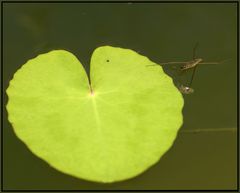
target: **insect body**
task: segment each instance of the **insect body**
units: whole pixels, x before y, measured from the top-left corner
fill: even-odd
[[[182,71],[190,69],[196,67],[199,63],[203,61],[204,60],[200,58],[198,59],[194,59],[193,61],[187,62],[184,66],[183,64],[180,68]]]
[[[167,64],[181,64],[180,69],[182,71],[186,71],[192,69],[197,66],[199,65],[197,64],[219,64],[225,62],[223,61],[227,61],[226,60],[219,62],[203,62],[203,59],[202,58],[199,58],[195,59],[191,60],[193,61],[181,62],[173,62],[161,63],[162,67],[163,66]]]

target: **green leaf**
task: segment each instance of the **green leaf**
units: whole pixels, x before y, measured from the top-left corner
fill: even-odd
[[[32,152],[60,171],[87,180],[108,183],[127,179],[138,175],[157,162],[166,151],[172,146],[182,122],[182,115],[183,99],[181,94],[174,85],[171,78],[165,74],[161,66],[152,67],[153,63],[147,58],[131,50],[104,46],[96,49],[92,55],[90,72],[91,88],[90,87],[87,75],[82,65],[74,55],[64,50],[58,50],[43,54],[27,62],[15,74],[7,90],[9,98],[7,108],[9,115],[9,120],[12,124],[16,134],[28,147]]]

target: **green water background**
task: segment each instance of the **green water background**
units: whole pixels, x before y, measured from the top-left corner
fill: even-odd
[[[43,4],[4,3],[3,8],[3,41],[4,89],[5,91],[14,73],[29,59],[53,49],[67,49],[77,56],[88,72],[90,58],[93,50],[102,45],[109,45],[132,49],[148,57],[153,61],[157,63],[169,61],[178,61],[191,60],[193,47],[198,42],[197,56],[202,58],[206,61],[218,61],[231,58],[231,60],[219,65],[213,65],[199,66],[193,84],[195,90],[194,94],[185,96],[184,121],[181,131],[193,129],[203,129],[236,128],[237,124],[237,40],[237,4],[215,3],[188,4],[184,3],[159,3],[153,4],[111,3]],[[160,161],[140,176],[126,181],[106,185],[85,181],[69,176],[57,171],[31,153],[21,141],[16,137],[10,124],[7,120],[6,110],[4,110],[3,144],[4,178],[3,189],[145,189],[235,189],[237,184],[236,139],[236,132],[216,132],[188,133],[180,132],[172,148],[164,155]],[[185,74],[181,79],[187,83],[190,74]],[[4,105],[8,101],[4,93]],[[175,80],[179,78],[172,73]]]

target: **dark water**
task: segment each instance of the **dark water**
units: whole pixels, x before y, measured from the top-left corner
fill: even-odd
[[[236,138],[236,132],[212,132],[184,133],[183,131],[193,129],[216,129],[224,128],[229,129],[237,127],[237,63],[236,59],[237,55],[237,15],[236,4],[212,4],[208,3],[194,4],[175,3],[169,4],[106,4],[102,3],[96,4],[29,4],[16,3],[12,4],[4,4],[3,23],[4,43],[3,47],[4,55],[4,90],[5,90],[15,71],[29,59],[53,49],[66,49],[75,54],[83,64],[87,71],[89,71],[89,62],[92,51],[102,45],[109,45],[132,49],[156,62],[192,60],[192,50],[196,42],[200,42],[197,52],[197,56],[202,58],[206,61],[219,61],[225,59],[232,58],[223,64],[199,66],[193,84],[195,90],[194,94],[185,96],[184,119],[184,124],[173,146],[158,163],[141,175],[133,179],[108,185],[93,183],[78,179],[61,173],[50,167],[43,161],[34,156],[14,134],[11,126],[6,120],[6,113],[4,109],[4,153],[4,189],[233,189],[237,187]],[[184,75],[181,79],[188,81],[190,75]],[[4,94],[4,105],[8,99]]]

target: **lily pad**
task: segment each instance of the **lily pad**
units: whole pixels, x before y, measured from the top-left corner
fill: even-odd
[[[92,56],[90,68],[90,84],[86,73],[80,62],[72,53],[62,50],[56,50],[40,55],[24,64],[14,75],[7,90],[9,100],[7,105],[8,117],[13,126],[15,133],[27,146],[32,152],[60,171],[82,179],[107,183],[128,179],[138,175],[157,162],[167,150],[171,147],[182,124],[182,115],[183,99],[181,94],[174,85],[172,80],[163,70],[161,66],[149,67],[155,63],[131,50],[107,46],[96,48]]]

